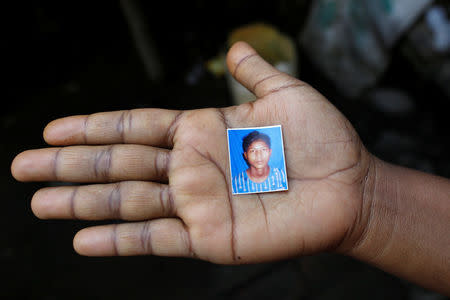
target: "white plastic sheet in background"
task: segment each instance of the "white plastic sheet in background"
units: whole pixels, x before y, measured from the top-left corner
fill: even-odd
[[[393,46],[397,41],[399,37],[403,35],[424,11],[433,1],[429,0],[363,0],[367,5],[368,11],[372,20],[376,26],[376,30],[382,38],[385,45],[389,48]]]
[[[444,6],[440,5],[432,5],[425,13],[423,18],[409,31],[402,43],[401,48],[401,52],[413,67],[417,73],[421,75],[424,79],[434,81],[446,95],[450,97],[450,14]],[[446,6],[450,9],[450,2]]]
[[[361,95],[363,91],[375,85],[376,81],[389,64],[389,53],[391,48],[400,37],[417,19],[433,0],[316,0],[313,4],[304,29],[300,37],[301,44],[306,53],[311,59],[345,96],[355,98]]]

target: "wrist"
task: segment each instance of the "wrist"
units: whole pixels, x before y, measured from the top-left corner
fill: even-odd
[[[450,289],[448,285],[450,278],[449,264],[450,260],[450,203],[449,199],[450,191],[450,181],[444,178],[387,163],[376,158],[372,157],[365,181],[362,188],[360,209],[350,230],[344,247],[339,247],[338,252],[342,253],[380,268],[388,272],[434,290],[445,293],[450,295]]]
[[[372,155],[370,155],[367,171],[360,188],[360,204],[353,223],[349,229],[344,240],[338,248],[336,252],[351,256],[357,259],[372,262],[377,258],[382,251],[382,247],[386,244],[392,232],[397,213],[395,179],[389,177],[389,165],[376,157]]]

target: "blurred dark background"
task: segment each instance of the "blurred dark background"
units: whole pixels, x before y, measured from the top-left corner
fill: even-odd
[[[389,64],[368,91],[350,99],[345,93],[338,89],[305,52],[299,40],[312,6],[310,1],[231,1],[205,1],[165,2],[156,4],[149,1],[129,1],[137,7],[148,38],[161,69],[155,78],[151,78],[139,53],[130,25],[120,1],[45,1],[15,2],[2,5],[0,47],[3,74],[0,124],[4,138],[0,146],[1,160],[1,189],[4,193],[1,212],[0,263],[4,276],[0,284],[0,298],[5,299],[162,299],[181,298],[214,299],[440,299],[445,298],[349,258],[330,254],[325,254],[260,265],[228,267],[185,259],[150,257],[108,258],[88,258],[77,255],[72,248],[72,236],[80,229],[94,223],[79,221],[41,221],[32,215],[30,201],[34,191],[47,184],[17,183],[10,175],[10,164],[15,155],[26,149],[43,147],[42,130],[49,121],[63,116],[142,107],[182,109],[232,105],[232,99],[225,78],[212,75],[205,66],[206,62],[227,48],[227,34],[236,27],[256,21],[272,24],[295,40],[299,58],[299,77],[317,88],[351,120],[369,150],[385,160],[450,178],[449,137],[447,129],[449,95],[445,88],[450,82],[437,81],[432,68],[448,62],[448,52],[412,62],[408,35],[424,18],[418,18],[389,50]],[[421,72],[421,63],[427,66],[427,72]],[[395,99],[387,103],[383,98]]]

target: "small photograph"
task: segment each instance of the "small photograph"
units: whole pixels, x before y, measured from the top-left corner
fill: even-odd
[[[245,194],[284,191],[288,190],[288,186],[285,161],[282,131],[281,124],[274,126],[249,128],[239,128],[227,129],[229,155],[232,185],[232,194]]]

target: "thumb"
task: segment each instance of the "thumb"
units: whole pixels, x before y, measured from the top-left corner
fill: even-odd
[[[237,42],[229,49],[227,56],[227,67],[234,78],[259,98],[261,98],[275,91],[294,85],[298,85],[303,84],[298,80],[285,73],[281,72],[264,60],[251,46],[244,42]]]

